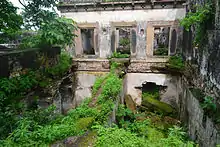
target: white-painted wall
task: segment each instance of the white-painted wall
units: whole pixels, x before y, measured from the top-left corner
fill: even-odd
[[[123,86],[127,89],[125,89],[126,93],[124,94],[129,94],[137,105],[141,105],[142,98],[141,100],[142,95],[142,91],[139,89],[134,88],[137,87],[142,87],[142,84],[145,82],[152,82],[156,84],[156,85],[167,86],[169,85],[170,81],[173,78],[169,75],[164,74],[146,73],[127,73],[125,77],[125,82],[126,86]]]
[[[106,11],[86,12],[74,12],[62,13],[62,15],[67,17],[68,18],[72,18],[75,22],[80,23],[97,23],[98,21],[99,27],[99,36],[98,43],[97,47],[99,48],[99,57],[101,58],[105,58],[111,55],[112,54],[111,47],[111,35],[112,29],[111,22],[132,22],[136,21],[138,26],[146,27],[148,21],[174,21],[183,18],[185,15],[185,9],[183,8],[180,8],[176,9],[161,9],[141,10],[130,10]],[[106,28],[107,32],[108,33],[103,33],[102,28]]]
[[[158,20],[170,21],[180,19],[184,17],[185,15],[185,8],[180,8],[176,9],[162,9],[142,10],[127,10],[113,11],[109,11],[89,12],[74,12],[62,13],[62,15],[72,19],[78,23],[82,23],[89,22],[87,23],[99,22],[102,24],[108,24],[109,22],[113,22],[128,21],[126,22],[133,21],[160,21]]]

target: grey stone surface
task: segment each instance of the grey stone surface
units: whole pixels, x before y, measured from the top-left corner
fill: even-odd
[[[179,105],[179,112],[181,121],[183,121],[187,127],[190,138],[194,140],[200,144],[200,147],[215,147],[218,142],[219,144],[219,135],[217,130],[212,120],[208,117],[204,115],[204,112],[200,105],[199,101],[197,100],[188,88],[184,81],[180,81],[179,84],[178,90],[180,93],[180,95],[177,101],[178,101]]]
[[[160,95],[162,96],[160,97],[162,102],[169,104],[173,107],[178,109],[177,103],[178,93],[177,85],[178,81],[178,77],[172,76],[172,78],[171,79],[167,81],[167,88],[164,94]]]
[[[99,42],[100,44],[99,43],[100,53],[100,58],[106,58],[111,55],[111,28],[110,24],[102,24],[101,29],[99,35],[100,35],[99,38]]]
[[[75,84],[74,93],[74,97],[73,104],[74,108],[75,108],[80,105],[82,101],[86,98],[88,98],[92,96],[92,88],[96,80],[96,78],[105,74],[107,73],[97,72],[92,73],[88,72],[77,72],[75,75],[75,81],[74,86]]]
[[[169,104],[173,104],[174,107],[177,105],[172,103],[175,103],[175,99],[177,99],[177,91],[174,90],[177,88],[175,88],[174,84],[177,84],[175,83],[170,84],[171,79],[174,78],[169,75],[164,74],[146,73],[128,73],[125,77],[124,87],[125,95],[130,95],[135,103],[136,103],[136,105],[140,106],[142,101],[142,90],[141,90],[143,82],[151,82],[161,86],[167,86],[167,87],[171,86],[164,97],[163,96],[163,101]],[[174,86],[174,89],[173,88]]]
[[[137,51],[136,58],[138,59],[145,58],[146,56],[146,28],[145,30],[146,26],[146,22],[139,22],[137,26]]]

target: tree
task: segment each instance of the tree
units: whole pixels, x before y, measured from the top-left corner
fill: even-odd
[[[13,4],[7,0],[3,0],[1,1],[0,2],[0,31],[1,35],[0,38],[0,42],[4,42],[10,39],[12,39],[16,36],[17,32],[21,29],[21,25],[23,24],[23,21],[21,16],[17,14],[17,8],[13,6]]]
[[[59,0],[19,0],[19,1],[24,8],[24,10],[22,14],[24,19],[25,25],[26,28],[29,29],[33,28],[37,29],[40,28],[41,24],[49,21],[54,20],[55,17],[57,17],[57,15],[55,11],[56,3]]]
[[[55,9],[57,0],[19,0],[19,2],[23,5],[24,9],[23,15],[25,24],[25,28],[29,30],[32,29],[37,30],[37,32],[35,36],[25,38],[25,39],[22,45],[22,48],[29,48],[36,47],[45,48],[49,48],[54,45],[63,45],[61,46],[69,45],[73,43],[74,32],[76,28],[75,23],[72,19],[68,19],[63,17],[59,17],[56,13]]]

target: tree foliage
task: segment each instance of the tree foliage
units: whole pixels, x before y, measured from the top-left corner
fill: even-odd
[[[24,9],[23,13],[22,14],[24,19],[25,25],[26,28],[29,29],[34,28],[36,29],[40,27],[42,23],[51,21],[52,20],[56,17],[57,17],[55,10],[56,2],[59,0],[19,0],[19,2],[23,5]]]
[[[24,18],[25,25],[24,25],[26,29],[30,30],[31,29],[36,31],[35,35],[29,36],[25,38],[24,39],[20,47],[23,48],[31,48],[36,47],[45,48],[49,48],[54,45],[59,45],[63,46],[72,44],[73,42],[74,32],[76,28],[75,23],[72,19],[68,19],[63,17],[59,17],[56,13],[55,9],[57,0],[19,0],[19,1],[23,6],[25,11],[21,14]]]
[[[21,25],[22,25],[23,21],[21,16],[17,14],[17,8],[12,5],[12,3],[7,0],[4,0],[0,1],[0,31],[1,35],[0,42],[2,42],[15,37],[17,33],[20,29]]]

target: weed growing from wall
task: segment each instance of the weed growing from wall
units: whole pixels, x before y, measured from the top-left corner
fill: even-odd
[[[173,56],[169,57],[169,58],[167,66],[170,70],[171,69],[175,70],[180,71],[184,70],[185,67],[184,62],[181,56]]]
[[[195,7],[195,11],[194,12],[190,12],[186,15],[187,16],[180,21],[181,26],[183,26],[187,31],[191,30],[191,27],[194,27],[195,31],[195,36],[194,45],[196,46],[202,43],[206,37],[208,35],[206,35],[208,27],[212,25],[213,15],[213,9],[211,5],[209,4],[207,4],[203,6],[199,6]]]

